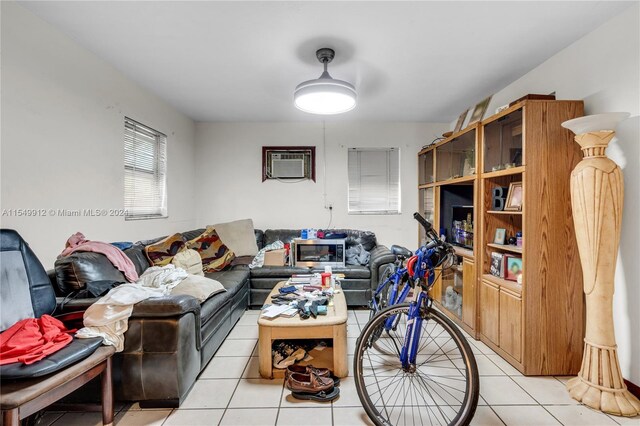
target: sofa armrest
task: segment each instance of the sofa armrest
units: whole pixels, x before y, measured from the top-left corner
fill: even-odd
[[[199,301],[192,296],[184,295],[170,295],[161,297],[148,299],[134,305],[133,311],[131,317],[133,318],[156,317],[166,317],[179,316],[191,312],[199,319],[201,307]]]
[[[199,318],[201,307],[197,299],[186,295],[169,295],[161,297],[148,299],[138,303],[134,307],[131,318],[158,317],[166,317],[179,316],[191,312]],[[98,300],[98,298],[78,298],[66,300],[62,297],[56,297],[57,306],[56,313],[61,314],[80,311],[84,311],[90,306]]]
[[[192,313],[195,319],[196,333],[196,347],[199,351],[201,347],[201,335],[200,331],[201,327],[201,307],[199,301],[192,296],[182,295],[169,295],[166,296],[148,299],[134,305],[133,311],[130,320],[135,319],[151,319],[173,317],[180,317],[188,313]],[[58,297],[57,301],[56,316],[64,316],[70,313],[85,311],[89,306],[98,300],[98,298],[81,298],[68,300],[63,303],[64,298]]]
[[[81,311],[82,312],[84,311],[96,301],[99,299],[97,298],[78,298],[66,300],[66,297],[56,297],[56,309],[55,314],[56,316],[68,313]]]
[[[370,261],[369,265],[371,273],[371,285],[372,289],[376,288],[378,284],[380,271],[387,265],[395,262],[396,258],[386,246],[382,245],[377,245],[374,249],[370,251]]]

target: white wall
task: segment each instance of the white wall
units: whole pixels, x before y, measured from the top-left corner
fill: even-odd
[[[69,235],[80,230],[90,239],[111,241],[147,238],[194,227],[194,122],[124,77],[121,73],[15,2],[1,2],[2,89],[1,108],[1,209],[123,209],[123,136],[125,115],[165,133],[168,138],[168,219],[126,221],[121,217],[0,217],[1,227],[17,229],[29,243],[46,268],[50,268]]]
[[[323,123],[196,123],[196,159],[198,197],[197,204],[197,223],[207,224],[247,217],[253,218],[256,228],[327,228],[329,224],[329,211],[324,208],[325,167],[323,147]],[[333,219],[330,226],[374,231],[382,244],[404,244],[413,250],[417,244],[417,225],[411,216],[418,209],[417,182],[417,154],[421,147],[446,131],[447,124],[344,122],[326,122],[326,202],[333,205]],[[399,147],[401,158],[401,215],[348,215],[347,210],[347,151],[348,147]],[[261,182],[261,149],[262,145],[305,145],[316,146],[317,182],[286,183],[272,180]]]
[[[547,94],[555,91],[558,99],[585,99],[585,114],[624,111],[631,113],[631,118],[619,126],[617,139],[611,145],[606,153],[623,168],[626,195],[623,214],[622,235],[615,282],[616,290],[614,304],[616,335],[621,366],[624,377],[640,385],[640,283],[638,279],[640,275],[640,190],[640,11],[638,3],[557,54],[521,78],[494,95],[488,110],[493,111],[500,106],[529,93]]]

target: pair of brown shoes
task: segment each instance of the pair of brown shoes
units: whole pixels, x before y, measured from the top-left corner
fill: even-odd
[[[288,389],[292,391],[292,397],[299,399],[325,401],[331,401],[339,396],[339,389],[336,387],[339,383],[339,378],[332,376],[331,371],[325,368],[316,368],[312,366],[306,366],[292,365],[287,368],[285,382]]]

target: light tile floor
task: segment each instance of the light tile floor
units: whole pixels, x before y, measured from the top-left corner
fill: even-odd
[[[257,343],[257,311],[247,311],[232,331],[218,352],[200,376],[183,405],[178,409],[142,409],[136,404],[117,406],[116,425],[123,426],[135,425],[182,426],[215,425],[349,425],[371,425],[370,421],[361,406],[351,377],[342,380],[340,397],[332,403],[301,401],[292,398],[281,380],[262,380],[258,372]],[[481,379],[481,397],[472,425],[599,425],[640,425],[640,417],[629,419],[608,416],[579,405],[567,395],[564,386],[567,377],[525,377],[484,344],[467,336],[477,360]],[[101,425],[100,413],[46,412],[40,424],[46,426]],[[352,352],[361,327],[368,321],[369,311],[348,311],[349,365],[353,362]]]

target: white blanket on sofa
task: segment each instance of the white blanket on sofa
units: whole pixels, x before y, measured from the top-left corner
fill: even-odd
[[[112,289],[104,296],[89,307],[84,314],[84,327],[76,332],[76,337],[84,338],[103,337],[103,344],[115,346],[117,352],[124,350],[124,334],[128,328],[128,320],[132,313],[134,304],[153,297],[160,297],[169,294],[173,288],[188,276],[187,271],[170,264],[162,267],[155,266],[147,269],[135,283],[126,283]]]

